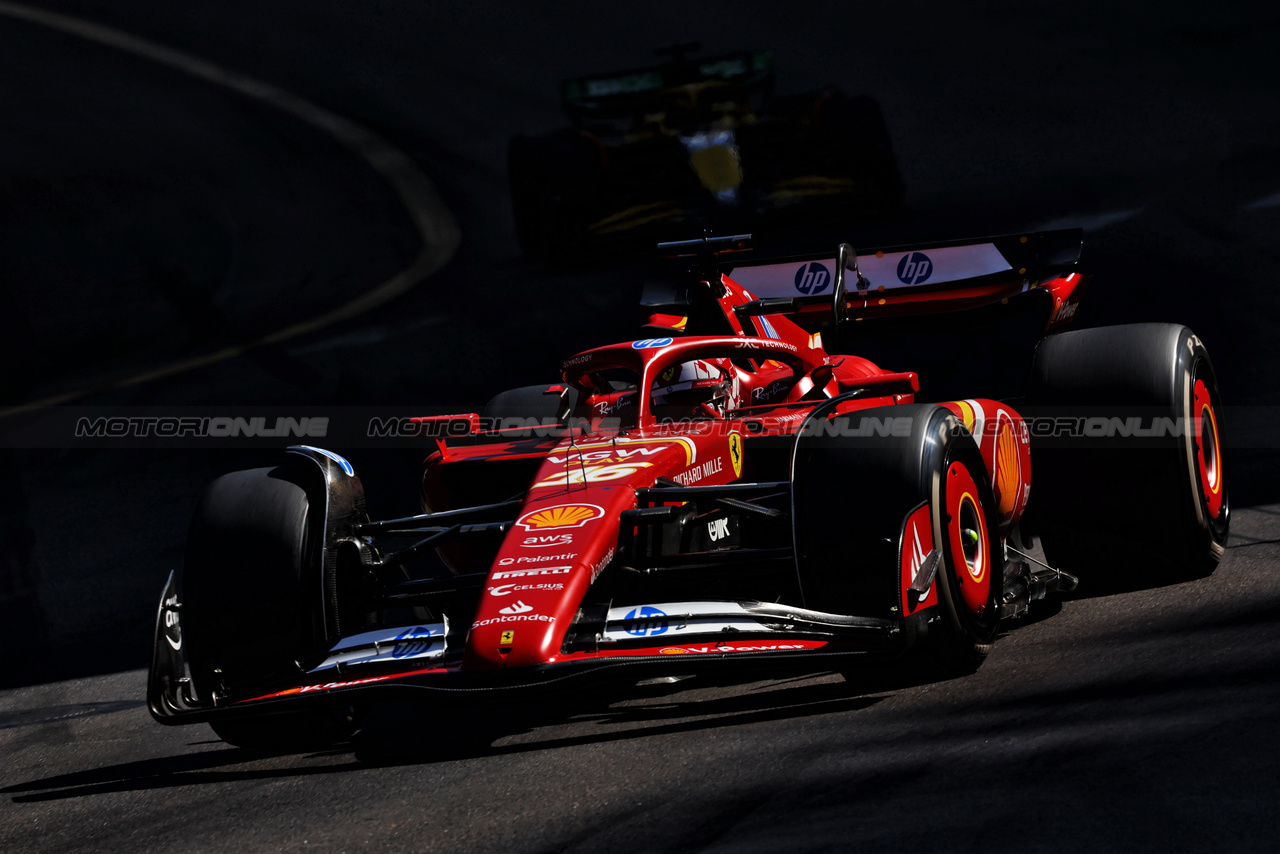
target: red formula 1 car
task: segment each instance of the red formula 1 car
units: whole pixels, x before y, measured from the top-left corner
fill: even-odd
[[[159,609],[148,705],[166,725],[206,721],[229,743],[273,747],[344,737],[355,725],[354,709],[381,697],[470,698],[570,685],[588,678],[637,679],[731,667],[851,671],[857,660],[926,651],[950,672],[973,670],[987,654],[1006,620],[1049,592],[1088,582],[1190,577],[1211,571],[1222,554],[1229,518],[1215,377],[1203,344],[1184,326],[1149,324],[1051,333],[1035,347],[1022,399],[969,398],[920,403],[920,377],[822,347],[874,341],[878,323],[899,336],[947,310],[960,326],[971,313],[1040,306],[1041,332],[1067,322],[1084,281],[1075,266],[1079,234],[1052,233],[866,252],[861,261],[847,244],[832,256],[727,265],[725,254],[746,244],[740,237],[667,244],[667,252],[698,257],[690,278],[646,299],[654,309],[647,336],[568,358],[554,383],[500,394],[482,415],[424,417],[422,424],[463,438],[440,439],[419,473],[424,515],[376,522],[367,517],[361,481],[345,458],[317,448],[295,447],[274,467],[231,473],[211,483],[194,514],[183,567],[168,579]],[[806,277],[831,276],[826,292],[762,297],[745,288],[778,294]],[[1030,535],[1039,535],[1048,563],[1027,556]]]

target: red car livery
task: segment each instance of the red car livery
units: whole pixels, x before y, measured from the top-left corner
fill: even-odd
[[[1229,517],[1216,380],[1203,343],[1185,327],[1156,323],[1062,333],[1085,281],[1063,246],[1079,236],[1057,233],[857,252],[843,244],[834,255],[727,264],[748,242],[741,236],[664,245],[666,254],[694,258],[694,268],[667,291],[645,295],[652,314],[642,338],[589,350],[565,360],[553,382],[499,394],[484,412],[420,419],[445,429],[419,471],[421,516],[370,520],[359,476],[342,456],[313,447],[293,447],[276,466],[225,475],[210,485],[195,512],[183,567],[171,575],[161,598],[149,695],[151,712],[164,724],[208,721],[228,742],[275,745],[286,734],[338,739],[356,725],[353,709],[377,697],[403,695],[454,699],[559,686],[588,678],[629,678],[748,664],[844,670],[869,656],[892,659],[925,652],[950,671],[973,670],[987,656],[1002,624],[1051,591],[1074,588],[1079,577],[1107,582],[1154,573],[1184,578],[1210,571],[1222,553]],[[923,401],[918,373],[886,369],[855,353],[860,336],[881,323],[935,322],[938,315],[1006,309],[1012,304],[1039,306],[1041,332],[1021,395]],[[1125,560],[1130,547],[1160,551],[1159,563]],[[1047,561],[1026,553],[1038,537]]]

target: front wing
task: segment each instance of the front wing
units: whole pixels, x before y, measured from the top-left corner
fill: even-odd
[[[301,710],[306,708],[408,698],[444,702],[477,702],[515,694],[522,696],[559,692],[599,681],[632,680],[664,675],[695,675],[709,672],[840,669],[853,658],[891,654],[902,648],[903,623],[897,621],[843,617],[764,603],[666,603],[654,609],[662,616],[611,608],[592,629],[598,642],[538,666],[499,671],[467,672],[458,667],[455,651],[466,639],[446,622],[366,632],[339,640],[322,662],[249,696],[213,700],[194,696],[183,651],[181,607],[175,574],[171,574],[160,601],[148,694],[148,706],[156,721],[172,725]]]

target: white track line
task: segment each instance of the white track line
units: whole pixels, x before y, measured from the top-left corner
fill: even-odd
[[[278,343],[356,316],[399,296],[442,267],[451,259],[460,242],[460,230],[429,179],[406,154],[375,134],[342,117],[272,85],[190,55],[84,19],[0,0],[0,14],[43,26],[134,54],[227,88],[271,106],[325,132],[362,158],[390,184],[408,213],[422,241],[422,248],[410,266],[340,307],[266,335],[254,341],[151,369],[121,380],[56,395],[16,407],[0,409],[0,418],[75,400],[93,393],[131,386],[212,364],[255,348]]]

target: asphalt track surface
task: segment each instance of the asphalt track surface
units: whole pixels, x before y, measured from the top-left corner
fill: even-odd
[[[662,5],[602,12],[596,5],[133,3],[124,8],[61,1],[37,7],[95,22],[267,85],[380,138],[428,177],[461,241],[428,246],[448,261],[396,299],[281,342],[254,343],[348,304],[414,266],[424,251],[422,232],[394,182],[335,134],[240,90],[102,43],[0,13],[0,272],[5,300],[3,407],[69,396],[93,406],[277,405],[328,406],[474,405],[499,389],[548,378],[566,353],[632,336],[643,258],[555,270],[519,256],[504,188],[506,139],[558,126],[555,84],[565,75],[644,63],[653,45],[698,38],[710,49],[772,48],[784,91],[836,84],[882,101],[908,189],[907,210],[891,222],[820,226],[762,238],[788,248],[832,235],[869,243],[1084,225],[1094,286],[1077,320],[1086,325],[1160,319],[1190,324],[1210,346],[1229,408],[1234,519],[1228,556],[1214,576],[1196,582],[1066,601],[1010,628],[981,672],[963,679],[824,674],[728,685],[693,681],[542,706],[446,713],[400,704],[377,709],[354,741],[323,752],[262,758],[220,744],[204,726],[170,729],[152,723],[142,701],[155,597],[180,555],[187,515],[202,484],[220,472],[270,461],[263,450],[0,449],[0,631],[8,655],[0,673],[0,851],[791,851],[950,848],[958,850],[1274,850],[1280,682],[1280,498],[1274,421],[1280,245],[1280,85],[1271,60],[1280,17],[1265,6],[1077,3],[1029,11],[1017,3],[897,5]],[[352,450],[377,516],[413,512],[414,450]],[[136,377],[229,350],[232,354],[142,383]]]

